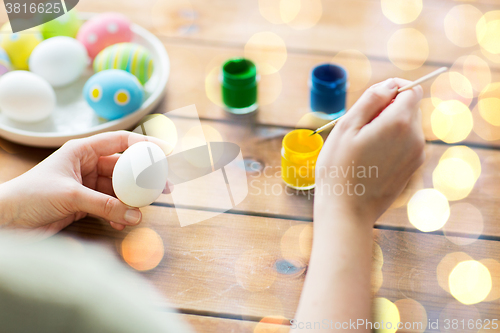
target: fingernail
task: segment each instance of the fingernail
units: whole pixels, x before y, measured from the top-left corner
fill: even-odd
[[[142,215],[140,211],[138,210],[128,209],[124,216],[125,221],[126,221],[131,224],[138,224],[140,220]]]
[[[397,86],[395,81],[391,78],[391,79],[386,80],[383,85],[384,87],[389,89],[393,89]]]

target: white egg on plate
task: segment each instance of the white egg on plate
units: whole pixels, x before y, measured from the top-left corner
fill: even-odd
[[[58,36],[46,40],[40,43],[32,52],[29,61],[30,71],[44,78],[54,87],[59,87],[67,85],[77,80],[84,72],[89,62],[89,60],[85,46],[80,42],[74,38],[63,36]]]
[[[50,116],[56,105],[56,95],[51,85],[44,79],[37,75],[27,71],[13,71],[7,73],[0,77],[0,111],[9,118],[16,121],[29,123],[43,120]]]
[[[136,143],[129,147],[119,158],[115,166],[112,177],[112,184],[116,197],[125,204],[132,207],[143,207],[152,203],[162,194],[167,182],[168,170],[167,159],[165,154],[159,146],[150,142],[145,141]]]

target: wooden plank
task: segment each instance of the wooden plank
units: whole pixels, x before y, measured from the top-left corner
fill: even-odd
[[[261,1],[270,8],[261,10],[270,20],[282,24],[273,24],[262,15],[257,2],[237,2],[226,0],[220,0],[208,2],[200,0],[155,1],[151,0],[136,2],[130,0],[121,2],[118,8],[114,2],[104,2],[96,0],[90,0],[78,5],[81,11],[101,12],[108,11],[120,11],[127,15],[135,22],[160,35],[167,37],[228,44],[244,44],[257,32],[268,31],[278,34],[283,39],[290,50],[296,49],[335,53],[341,50],[356,49],[373,58],[377,57],[388,58],[387,43],[394,32],[401,28],[415,28],[425,35],[429,46],[428,62],[452,63],[458,57],[479,49],[478,46],[462,48],[449,41],[444,30],[444,20],[451,8],[462,3],[450,1],[424,1],[422,11],[415,21],[405,25],[397,25],[384,16],[380,1],[366,0],[337,0],[321,1],[320,19],[313,27],[301,30],[292,27],[297,25],[292,21],[290,25],[282,23],[279,8],[279,1]],[[471,3],[482,13],[498,8],[498,3],[493,0]],[[312,12],[311,18],[304,21],[312,23],[316,21],[315,11],[313,7],[308,7]],[[476,21],[467,22],[467,29],[475,30]],[[412,41],[408,41],[406,45],[411,45]],[[498,64],[490,64],[498,68]]]
[[[308,221],[312,220],[312,212],[314,191],[294,191],[285,186],[280,175],[281,158],[280,154],[282,137],[287,133],[288,129],[265,126],[251,126],[213,121],[204,121],[203,125],[208,126],[220,134],[223,140],[235,143],[240,146],[247,165],[247,181],[249,193],[245,200],[233,209],[236,213],[281,217]],[[474,150],[482,164],[482,172],[470,194],[463,200],[451,202],[451,205],[467,203],[478,209],[482,218],[483,229],[475,227],[478,221],[474,220],[460,222],[457,216],[453,215],[446,227],[447,232],[467,233],[471,230],[487,236],[500,236],[500,227],[498,211],[500,180],[498,173],[500,166],[500,150],[474,148]],[[432,174],[442,156],[449,146],[436,144],[427,144],[427,161],[414,176],[407,189],[395,203],[394,207],[381,217],[377,223],[379,227],[415,228],[408,220],[406,204],[413,194],[421,188],[433,188]],[[0,152],[0,165],[1,175],[0,182],[6,181],[27,171],[52,151],[10,144],[10,150],[16,154],[9,154],[4,151]],[[194,208],[193,202],[205,202],[202,194],[193,190],[192,201],[188,202],[187,207]],[[179,128],[193,125],[193,120],[176,118],[175,122]],[[156,203],[173,205],[174,202],[171,195],[162,195]],[[200,207],[209,210],[215,208],[207,203]]]
[[[289,220],[229,214],[223,214],[200,223],[181,228],[174,209],[159,207],[148,207],[143,209],[144,219],[140,227],[153,229],[162,238],[165,254],[157,267],[142,274],[158,288],[173,306],[185,313],[219,313],[223,317],[256,321],[269,316],[281,316],[293,318],[306,272],[311,242],[311,224]],[[382,251],[375,255],[374,276],[380,283],[380,266],[383,281],[377,296],[387,298],[392,301],[410,298],[424,306],[430,319],[434,320],[442,314],[443,308],[457,302],[440,286],[438,280],[445,281],[453,266],[438,270],[438,265],[447,254],[464,251],[475,260],[497,258],[500,254],[500,245],[498,241],[479,240],[465,247],[456,245],[440,235],[384,230],[374,230],[374,236]],[[121,240],[133,228],[120,232],[114,231],[103,222],[87,219],[72,224],[63,232],[66,236],[100,240],[107,243],[110,248],[120,249]],[[134,263],[147,262],[155,249],[151,238],[136,239]],[[467,312],[476,309],[483,319],[496,317],[500,311],[500,301],[483,302],[466,308]],[[490,265],[494,283],[494,292],[498,291],[498,269]],[[460,309],[451,312],[458,318],[467,318],[467,313]],[[190,211],[193,215],[199,212]]]
[[[244,214],[248,213],[269,216],[278,216],[302,220],[312,220],[312,212],[314,192],[310,191],[296,191],[286,187],[281,178],[281,158],[280,154],[282,138],[289,131],[281,128],[239,125],[223,123],[215,121],[204,121],[203,125],[208,125],[220,134],[223,140],[238,144],[241,148],[248,167],[252,169],[247,173],[249,193],[245,200],[235,207],[234,211]],[[496,150],[473,148],[483,166],[480,177],[469,195],[462,200],[450,202],[450,205],[467,203],[477,208],[481,213],[484,227],[482,231],[482,235],[500,236],[500,226],[498,214],[498,206],[500,182],[500,178],[497,171],[500,166],[500,151]],[[427,158],[425,163],[413,177],[407,190],[403,193],[390,210],[379,219],[376,225],[407,228],[414,229],[408,218],[406,204],[415,192],[420,189],[433,187],[432,175],[440,159],[450,146],[438,144],[427,144],[426,149]],[[477,221],[473,220],[456,223],[458,216],[452,215],[450,222],[446,227],[447,232],[468,233]],[[172,118],[179,128],[185,127],[189,128],[194,122],[190,120]],[[193,202],[206,202],[203,198],[203,194],[199,193],[193,188],[191,192]],[[162,195],[157,202],[171,205],[175,203],[171,195]],[[206,204],[201,206],[209,210],[216,207]],[[192,204],[187,207],[195,208]]]
[[[183,314],[178,317],[187,322],[195,332],[204,333],[218,333],[222,332],[233,333],[258,333],[262,332],[275,333],[285,333],[289,332],[289,326],[256,322],[252,321],[236,320],[212,317],[208,316],[190,315]]]

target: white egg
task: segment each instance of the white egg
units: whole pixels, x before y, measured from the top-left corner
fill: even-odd
[[[46,79],[52,86],[57,87],[64,86],[69,84],[80,78],[88,64],[89,61],[86,49],[83,44],[74,38],[62,36],[58,36],[46,40],[40,43],[33,51],[30,57],[29,62],[30,71]]]
[[[56,96],[54,91],[50,84],[43,78],[27,71],[13,71],[0,76],[0,110],[8,117],[14,120],[22,122],[37,122],[49,117],[56,105]]]
[[[166,185],[168,172],[167,159],[162,149],[156,144],[149,142],[139,142],[129,147],[120,157],[115,166],[112,177],[112,183],[115,194],[117,198],[127,205],[133,207],[141,207],[146,206],[154,202],[161,194]]]

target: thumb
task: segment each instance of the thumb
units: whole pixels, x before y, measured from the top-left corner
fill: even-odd
[[[359,99],[347,113],[344,121],[359,129],[361,128],[370,122],[382,112],[391,102],[397,95],[397,82],[393,79],[392,78],[368,88]]]
[[[78,193],[77,202],[77,209],[80,211],[95,215],[112,222],[125,225],[136,225],[141,221],[142,217],[141,211],[137,208],[130,207],[124,204],[119,200],[111,196],[90,189],[84,186]]]

